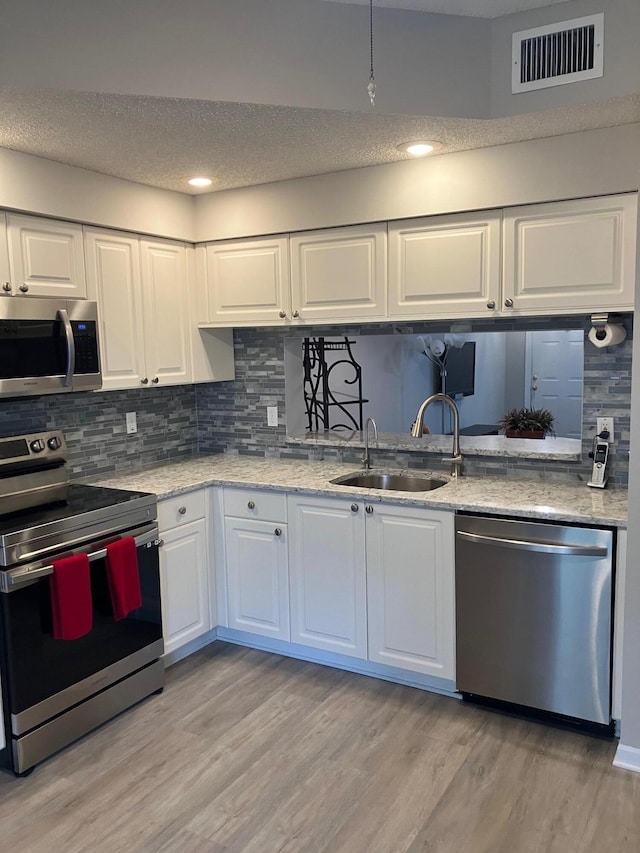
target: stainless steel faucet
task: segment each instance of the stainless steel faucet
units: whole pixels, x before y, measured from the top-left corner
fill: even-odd
[[[454,400],[446,394],[442,393],[436,393],[425,399],[419,408],[411,432],[412,437],[420,437],[423,435],[424,421],[424,416],[427,409],[432,403],[439,401],[448,405],[452,412],[453,418],[453,441],[452,456],[450,457],[451,465],[451,475],[454,479],[461,475],[461,470],[463,459],[460,449],[459,422],[459,411]]]
[[[378,435],[377,425],[375,419],[371,417],[368,417],[365,424],[364,435],[365,446],[364,453],[362,460],[363,465],[363,469],[367,470],[371,468],[370,460],[369,439],[369,426],[373,426],[374,436],[377,443]]]

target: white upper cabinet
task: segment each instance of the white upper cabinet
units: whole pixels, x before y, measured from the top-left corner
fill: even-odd
[[[291,261],[292,319],[309,322],[348,319],[380,319],[386,317],[386,296],[387,264],[386,249],[387,235],[386,222],[372,225],[353,226],[292,234],[290,240]]]
[[[3,276],[3,283],[8,280],[11,290],[2,289],[15,295],[60,297],[81,299],[87,297],[83,248],[83,231],[80,225],[34,217],[7,214],[7,228],[10,274]],[[2,263],[2,251],[0,251],[0,266]]]
[[[189,299],[185,247],[181,244],[161,240],[152,241],[142,240],[140,244],[145,340],[146,373],[152,384],[169,385],[191,383],[191,360],[189,310]]]
[[[111,390],[145,386],[186,384],[192,382],[189,313],[189,299],[185,250],[183,244],[169,241],[147,241],[118,232],[86,228],[85,236],[89,295],[98,302],[103,379],[103,390]]]
[[[571,310],[582,311],[625,309],[633,310],[634,300],[637,194],[628,194],[606,197],[511,208],[504,213],[504,287],[502,313],[536,314]]]
[[[7,231],[6,214],[0,211],[0,293],[9,293],[11,290],[11,282],[7,236]]]
[[[103,384],[103,390],[120,389],[139,387],[145,375],[144,341],[139,244],[138,239],[113,232],[86,229],[86,246],[88,295],[98,303]]]
[[[389,223],[389,278],[388,315],[393,318],[490,316],[499,301],[500,287],[500,233],[501,211],[489,210],[478,213],[429,217]]]
[[[454,596],[454,513],[375,504],[366,521],[368,624],[369,659],[387,665],[442,678],[455,679],[454,649],[455,623]]]
[[[244,240],[231,240],[206,244],[206,273],[203,323],[234,326],[283,325],[291,316],[288,239],[285,235],[268,238],[256,238]]]

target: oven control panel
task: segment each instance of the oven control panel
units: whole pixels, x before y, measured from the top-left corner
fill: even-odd
[[[0,470],[6,470],[10,465],[12,470],[19,469],[23,464],[25,468],[31,468],[35,459],[40,463],[65,462],[67,449],[63,433],[57,430],[47,432],[17,436],[0,439]]]

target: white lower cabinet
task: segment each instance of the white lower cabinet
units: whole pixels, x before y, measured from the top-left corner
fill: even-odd
[[[296,643],[363,659],[367,658],[366,584],[364,510],[362,503],[332,499],[290,496],[288,500],[288,515],[290,531],[291,639]]]
[[[211,630],[215,623],[210,614],[210,563],[207,531],[206,490],[200,490],[159,502],[158,512],[161,541],[160,554],[160,569],[163,627],[165,654],[173,652]]]
[[[283,495],[240,489],[224,488],[224,535],[227,600],[227,627],[280,640],[289,640],[289,591],[288,544],[285,501]]]
[[[374,504],[366,522],[368,626],[368,656],[371,661],[443,678],[454,679],[454,515],[449,512]]]

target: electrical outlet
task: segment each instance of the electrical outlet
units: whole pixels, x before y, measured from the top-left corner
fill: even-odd
[[[137,421],[136,412],[126,412],[126,430],[127,434],[132,434],[137,433]]]
[[[267,426],[278,427],[278,409],[277,404],[273,406],[267,406]]]
[[[614,421],[613,417],[598,417],[596,431],[597,435],[600,435],[602,432],[607,431],[609,432],[609,441],[612,442],[614,438]]]

